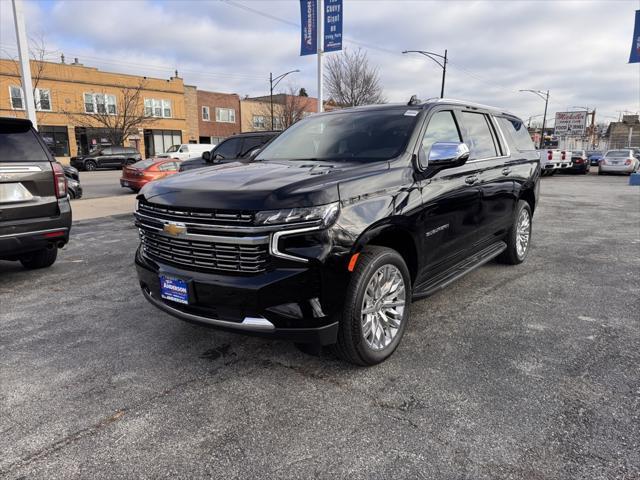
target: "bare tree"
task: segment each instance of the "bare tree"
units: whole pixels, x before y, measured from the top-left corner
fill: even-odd
[[[33,95],[38,123],[40,123],[42,110],[49,110],[51,107],[51,98],[42,96],[35,94],[38,88],[44,75],[46,67],[46,59],[57,53],[56,51],[48,50],[43,36],[35,37],[29,36],[29,52],[31,71]],[[7,51],[3,49],[4,52],[12,62],[15,75],[21,78],[21,72],[19,63],[17,57],[9,55]]]
[[[286,92],[274,95],[273,115],[274,117],[274,128],[278,130],[287,128],[303,118],[310,101],[308,96],[300,95],[300,92],[305,90],[296,87],[290,86]],[[265,118],[265,129],[271,128],[271,112],[269,103],[265,101],[257,114]]]
[[[96,111],[89,113],[64,112],[79,126],[93,128],[103,128],[112,145],[123,145],[125,139],[137,133],[140,127],[151,123],[157,120],[153,115],[153,110],[149,111],[145,108],[143,94],[146,83],[143,79],[136,87],[124,87],[116,97],[115,109],[108,104],[107,97],[111,94],[97,94],[102,96],[103,103],[98,103]]]
[[[324,78],[328,96],[339,105],[346,106],[354,106],[379,103],[384,103],[383,89],[381,85],[377,68],[370,66],[366,52],[360,49],[351,52],[346,50],[340,54],[329,57],[326,63],[326,69]]]

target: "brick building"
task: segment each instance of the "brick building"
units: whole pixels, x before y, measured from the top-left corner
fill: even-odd
[[[273,130],[281,130],[289,126],[298,120],[306,116],[317,112],[317,98],[285,94],[276,94],[273,96],[274,112],[274,121]],[[259,97],[247,98],[241,101],[241,123],[243,132],[270,130],[272,129],[271,123],[270,100],[270,96],[263,96]]]
[[[96,123],[91,123],[91,116],[98,113],[119,116],[122,110],[121,102],[126,90],[140,89],[138,109],[144,109],[144,115],[149,120],[140,125],[137,132],[125,139],[125,145],[135,147],[146,157],[163,152],[174,144],[198,140],[198,133],[187,125],[187,109],[185,105],[185,87],[182,79],[176,76],[167,79],[163,79],[107,72],[81,65],[77,60],[73,64],[31,61],[31,65],[39,131],[58,159],[64,162],[70,157],[110,144],[104,128]],[[18,65],[14,60],[0,59],[0,116],[26,118],[24,95],[22,91]]]
[[[241,132],[240,113],[240,97],[236,94],[230,94],[200,90],[197,90],[197,104],[199,139],[199,143],[208,143],[217,144],[223,139],[227,137]]]

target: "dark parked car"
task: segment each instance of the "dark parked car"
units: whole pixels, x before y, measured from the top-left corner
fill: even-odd
[[[251,163],[224,164],[150,183],[140,191],[135,215],[142,242],[134,258],[143,295],[158,308],[181,319],[226,330],[288,339],[305,345],[335,345],[335,351],[345,360],[362,365],[378,364],[393,353],[407,327],[412,300],[428,296],[493,258],[508,264],[519,264],[527,258],[539,189],[540,161],[524,123],[518,118],[501,110],[466,102],[443,99],[420,104],[359,107],[310,116],[293,125],[263,149]]]
[[[0,260],[19,260],[28,269],[48,267],[53,264],[57,257],[57,250],[68,242],[72,219],[70,203],[67,197],[67,182],[62,165],[56,162],[43,140],[33,128],[29,120],[10,118],[0,118]]]
[[[69,197],[72,199],[78,199],[82,197],[83,191],[80,183],[79,172],[75,167],[67,166],[62,167],[67,180],[67,186]]]
[[[72,157],[70,161],[70,165],[80,170],[92,171],[100,168],[121,168],[126,165],[129,165],[141,160],[141,155],[134,147],[121,147],[115,146],[113,147],[105,147],[97,149],[87,155],[83,156]]]
[[[246,159],[278,135],[281,132],[267,131],[261,132],[254,132],[235,135],[224,140],[209,152],[205,152],[202,156],[182,161],[180,167],[180,172],[184,171],[220,163],[225,163],[241,159]]]
[[[587,154],[590,166],[599,166],[599,164],[603,157],[603,152],[597,151],[588,151]]]
[[[590,163],[588,159],[587,152],[584,150],[573,150],[571,153],[571,158],[572,166],[564,169],[561,169],[560,172],[565,173],[576,173],[585,174],[590,171]]]

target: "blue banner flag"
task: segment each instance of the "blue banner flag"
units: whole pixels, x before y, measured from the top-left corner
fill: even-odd
[[[629,63],[640,63],[640,10],[637,10],[635,17],[635,25],[633,38],[631,51],[629,61]]]
[[[317,25],[317,0],[300,0],[301,18],[301,41],[300,56],[317,54]]]
[[[343,14],[343,0],[325,0],[324,5],[324,52],[338,51],[342,49],[342,36]]]

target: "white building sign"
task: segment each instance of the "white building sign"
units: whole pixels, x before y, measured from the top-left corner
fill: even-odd
[[[565,136],[570,135],[574,135],[579,136],[584,135],[587,115],[587,111],[575,111],[573,112],[557,112],[555,118],[555,135]]]

